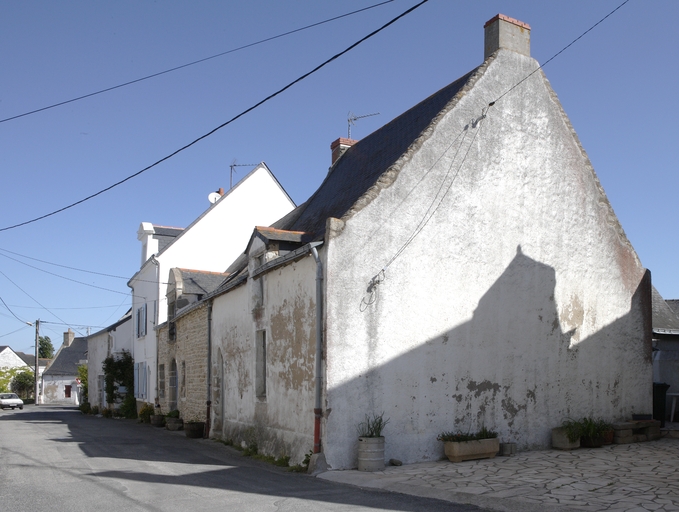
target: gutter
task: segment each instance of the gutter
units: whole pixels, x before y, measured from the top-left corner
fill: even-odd
[[[212,391],[211,380],[211,361],[212,339],[212,331],[211,327],[212,321],[212,314],[213,304],[211,300],[208,304],[207,331],[207,386],[206,409],[206,420],[204,436],[205,438],[209,438],[211,423],[211,395]]]

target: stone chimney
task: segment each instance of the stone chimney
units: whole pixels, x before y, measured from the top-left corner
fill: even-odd
[[[68,331],[63,334],[63,345],[66,347],[70,347],[70,346],[74,339],[75,335],[75,334],[69,327]]]
[[[335,163],[349,147],[353,146],[354,144],[358,142],[357,140],[345,138],[340,138],[331,143],[330,149],[332,153],[332,165],[336,164]]]
[[[530,57],[530,25],[502,14],[498,14],[484,24],[485,33],[484,48],[484,60],[501,48],[507,49]]]

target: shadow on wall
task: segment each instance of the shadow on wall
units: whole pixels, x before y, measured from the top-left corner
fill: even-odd
[[[417,347],[328,392],[327,450],[329,463],[335,467],[356,467],[356,442],[355,427],[367,413],[384,413],[392,420],[386,430],[387,442],[386,458],[396,458],[408,463],[442,458],[442,444],[435,438],[443,430],[475,431],[483,426],[499,431],[502,442],[517,442],[520,449],[547,448],[550,443],[550,430],[567,417],[593,416],[613,420],[631,417],[631,413],[648,413],[652,410],[651,319],[650,271],[643,275],[631,300],[629,312],[589,336],[581,338],[578,327],[596,316],[578,297],[572,297],[568,306],[555,303],[555,269],[523,254],[519,248],[515,258],[480,300],[471,320],[448,331],[439,337],[422,341]],[[418,319],[392,315],[390,319],[401,324],[404,332],[411,332]]]

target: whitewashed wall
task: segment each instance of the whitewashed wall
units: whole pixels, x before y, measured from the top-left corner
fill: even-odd
[[[366,206],[336,223],[327,244],[327,390],[326,457],[333,469],[356,466],[356,426],[366,413],[383,413],[391,420],[386,430],[386,456],[408,463],[439,459],[444,453],[436,437],[442,430],[475,430],[483,426],[500,431],[500,440],[517,442],[520,449],[548,447],[550,429],[567,417],[593,415],[612,420],[652,411],[650,345],[645,328],[650,328],[650,282],[642,282],[644,270],[622,230],[579,143],[546,80],[539,71],[488,111],[487,119],[479,120],[483,108],[536,68],[537,61],[502,49],[452,111],[447,113],[418,149],[397,164],[401,167],[372,192]],[[380,282],[374,294],[366,290],[375,275]]]
[[[315,338],[315,262],[310,255],[296,262],[273,270],[258,279],[264,279],[264,307],[257,307],[253,298],[258,282],[253,280],[215,299],[213,307],[213,350],[212,354],[213,394],[213,435],[238,442],[255,440],[261,453],[277,456],[289,455],[292,463],[299,463],[313,447]],[[255,391],[256,367],[256,334],[257,330],[265,330],[267,338],[266,359],[266,398],[257,397]]]

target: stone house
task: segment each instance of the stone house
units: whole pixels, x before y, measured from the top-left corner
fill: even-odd
[[[106,402],[103,364],[105,359],[110,356],[119,356],[124,351],[131,352],[132,347],[131,328],[131,308],[115,323],[101,330],[86,337],[88,354],[88,400],[91,406],[97,406],[101,409],[110,405]]]
[[[357,466],[357,426],[367,414],[384,414],[390,421],[386,429],[386,456],[408,463],[441,459],[443,452],[436,435],[447,430],[475,431],[483,426],[498,431],[503,442],[516,442],[521,450],[549,447],[550,431],[566,417],[598,416],[615,421],[652,411],[651,312],[651,279],[630,244],[554,91],[530,53],[530,26],[500,14],[485,24],[485,62],[360,141],[339,139],[332,144],[332,167],[312,198],[270,227],[256,227],[244,254],[227,270],[229,277],[205,300],[211,304],[209,385],[212,399],[212,436],[257,443],[261,452],[298,461],[314,446],[334,469]]]
[[[137,235],[142,245],[140,270],[127,282],[132,294],[132,320],[131,324],[132,352],[138,377],[135,394],[139,408],[144,403],[154,403],[157,396],[157,338],[156,327],[167,321],[168,306],[166,302],[167,284],[165,278],[171,268],[190,268],[219,272],[238,256],[251,231],[253,224],[273,222],[296,206],[265,164],[260,163],[228,192],[220,190],[209,195],[210,207],[185,229],[161,226],[142,221]]]
[[[64,335],[64,340],[48,369],[42,374],[42,382],[40,403],[47,404],[72,405],[78,406],[81,402],[81,384],[78,380],[78,366],[87,364],[87,353],[88,345],[86,337],[76,337],[70,329]]]
[[[175,268],[170,269],[167,295],[168,311],[167,321],[158,326],[158,403],[163,414],[176,409],[185,420],[195,420],[206,421],[208,412],[207,403],[209,399],[207,392],[208,338],[211,303],[201,300],[212,292],[224,281],[228,274],[221,273]]]

